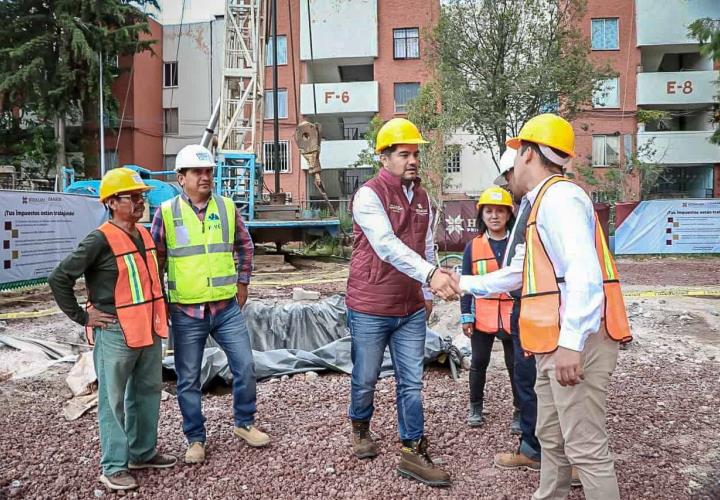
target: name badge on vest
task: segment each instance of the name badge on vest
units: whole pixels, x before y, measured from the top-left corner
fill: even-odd
[[[175,228],[176,242],[177,245],[185,245],[189,244],[189,237],[187,229],[185,226],[179,226]]]

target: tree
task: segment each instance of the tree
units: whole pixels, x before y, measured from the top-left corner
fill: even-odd
[[[78,118],[84,109],[84,125],[97,123],[96,111],[99,98],[98,80],[99,74],[98,54],[102,54],[104,61],[111,61],[120,55],[127,55],[151,49],[154,40],[140,40],[140,35],[150,33],[146,15],[138,9],[146,5],[158,7],[156,0],[102,0],[94,2],[79,0],[8,0],[0,2],[0,64],[0,113],[3,117],[1,124],[10,126],[8,130],[39,128],[53,131],[54,145],[51,149],[46,143],[37,149],[46,152],[53,148],[56,156],[53,162],[39,154],[40,161],[46,160],[45,175],[51,167],[66,165],[65,148],[65,126],[68,118]],[[103,66],[104,86],[103,93],[110,115],[117,106],[111,96],[111,84],[118,75],[118,69],[107,62]]]
[[[578,29],[584,13],[585,0],[452,0],[443,6],[440,19],[432,37],[433,56],[444,81],[444,101],[462,102],[464,128],[479,136],[475,147],[490,152],[496,165],[504,149],[508,134],[515,135],[528,119],[542,112],[558,110],[565,118],[571,118],[590,102],[594,91],[601,88],[602,80],[613,75],[609,67],[598,67],[589,60],[590,44]]]
[[[700,42],[700,53],[709,57],[713,60],[720,60],[720,19],[703,18],[695,21],[689,25],[689,35]],[[720,127],[717,127],[710,139],[712,143],[720,145]],[[714,118],[714,123],[720,123],[720,111],[716,111]],[[716,82],[718,90],[716,100],[720,102],[720,80]]]

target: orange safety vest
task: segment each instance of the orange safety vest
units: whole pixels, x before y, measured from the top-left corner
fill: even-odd
[[[475,298],[475,330],[490,334],[494,334],[501,330],[510,333],[510,319],[513,303],[513,299],[508,295],[504,293],[495,298]],[[483,275],[500,269],[486,235],[475,236],[472,242],[471,252],[472,264],[471,271],[473,275]]]
[[[545,354],[557,350],[560,333],[560,292],[558,284],[564,280],[557,276],[539,234],[536,223],[538,211],[545,193],[553,185],[559,182],[572,182],[563,177],[556,176],[549,179],[540,190],[530,213],[526,230],[526,251],[524,265],[519,326],[521,345],[526,352],[537,354]],[[615,262],[609,250],[601,227],[595,214],[595,246],[603,278],[604,304],[602,319],[610,338],[620,342],[629,342],[632,338]]]
[[[147,347],[153,345],[153,333],[164,339],[168,336],[167,310],[162,290],[158,268],[155,244],[149,232],[141,225],[136,225],[145,246],[145,259],[141,254],[136,245],[125,231],[110,222],[106,222],[99,229],[105,236],[115,257],[118,270],[118,277],[115,287],[115,300],[116,314],[128,347],[135,348]],[[94,344],[92,328],[86,328],[88,343]]]

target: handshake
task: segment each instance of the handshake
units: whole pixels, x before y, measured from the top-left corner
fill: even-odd
[[[442,299],[447,300],[457,300],[462,294],[462,292],[459,285],[460,275],[451,271],[441,268],[437,268],[433,273],[429,283],[430,291]]]

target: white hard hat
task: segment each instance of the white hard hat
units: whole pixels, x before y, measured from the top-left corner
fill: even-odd
[[[178,172],[183,169],[192,168],[215,168],[215,163],[212,154],[208,149],[200,145],[187,145],[179,151],[176,157],[174,171]]]
[[[499,168],[500,172],[498,176],[493,183],[499,186],[504,186],[508,184],[505,178],[505,174],[514,167],[514,164],[517,153],[517,150],[511,148],[507,148],[500,158],[499,163]]]

